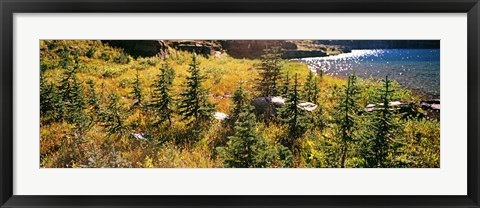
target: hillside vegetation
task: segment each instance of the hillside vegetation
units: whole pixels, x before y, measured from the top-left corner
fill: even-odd
[[[121,50],[93,40],[40,40],[41,97],[40,166],[46,168],[96,168],[100,167],[179,168],[266,167],[270,168],[293,167],[297,168],[360,167],[440,167],[440,125],[439,121],[399,113],[389,106],[389,101],[416,102],[420,99],[413,96],[411,91],[401,88],[396,82],[388,80],[359,79],[353,74],[347,79],[312,73],[305,64],[279,59],[278,52],[272,49],[261,59],[236,59],[226,55],[205,57],[170,48],[168,57],[163,60],[157,57],[133,58]],[[258,113],[251,104],[251,100],[261,96],[281,96],[286,98],[285,104],[275,115]],[[386,106],[374,112],[364,112],[364,107],[371,103],[382,103]],[[319,106],[312,111],[302,110],[297,105],[307,101]],[[225,120],[218,120],[213,117],[214,112],[221,112],[230,115]]]

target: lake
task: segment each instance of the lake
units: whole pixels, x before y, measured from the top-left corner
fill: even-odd
[[[298,61],[305,63],[314,71],[322,70],[326,74],[341,77],[345,77],[354,71],[360,77],[367,78],[372,77],[376,79],[382,79],[388,76],[390,80],[395,80],[404,87],[429,97],[439,98],[440,94],[440,49],[378,49],[376,50],[352,50],[351,52],[333,56],[296,59]]]

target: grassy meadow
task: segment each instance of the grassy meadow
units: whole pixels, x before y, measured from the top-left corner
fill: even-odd
[[[440,168],[440,121],[419,116],[407,116],[389,107],[380,108],[377,112],[363,112],[367,104],[395,102],[418,103],[421,99],[394,81],[385,80],[363,79],[353,76],[346,79],[320,74],[312,74],[307,65],[298,62],[277,59],[273,56],[256,59],[238,59],[230,57],[227,53],[207,57],[169,48],[168,58],[150,57],[133,57],[119,49],[95,40],[42,40],[40,44],[41,97],[40,134],[40,167],[46,168],[281,168]],[[277,115],[260,116],[251,104],[251,100],[264,95],[281,96],[286,98],[284,107],[280,108]],[[263,94],[265,68],[276,66],[280,75],[273,90],[278,94]],[[298,104],[307,100],[317,106],[313,111],[299,110]],[[221,120],[213,118],[213,112],[221,112],[230,116]],[[199,104],[199,108],[189,112],[187,103]],[[192,73],[199,73],[198,80],[192,78]],[[161,106],[167,95],[169,102]],[[421,114],[422,108],[414,108]],[[168,112],[168,118],[161,112]],[[192,72],[192,64],[197,70]],[[284,80],[288,73],[289,81]],[[192,97],[198,91],[198,97]]]

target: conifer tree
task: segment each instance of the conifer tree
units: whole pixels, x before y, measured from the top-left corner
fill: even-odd
[[[84,97],[84,92],[82,84],[77,80],[76,74],[78,67],[78,61],[75,57],[74,66],[71,70],[70,67],[64,69],[58,88],[59,97],[59,101],[56,106],[58,110],[58,120],[64,120],[70,123],[82,122],[85,121],[86,116],[84,111],[86,107],[86,103]]]
[[[322,131],[327,127],[328,123],[328,119],[326,115],[325,116],[325,111],[324,107],[320,102],[316,110],[315,116],[314,127],[318,128],[321,132]]]
[[[247,106],[249,102],[248,93],[243,89],[242,84],[240,84],[235,91],[232,97],[233,103],[233,107],[230,112],[231,112],[227,120],[228,124],[232,126],[233,126],[238,119],[241,112],[244,108],[246,104]]]
[[[101,101],[96,91],[95,83],[93,80],[89,79],[86,83],[87,84],[89,88],[87,97],[87,102],[91,107],[91,112],[95,114],[97,114],[100,110]]]
[[[188,125],[192,125],[197,126],[211,119],[212,114],[214,109],[214,105],[208,102],[206,94],[207,94],[207,90],[202,87],[202,83],[205,79],[205,77],[201,75],[198,61],[197,60],[195,52],[192,56],[192,62],[189,66],[188,73],[189,71],[190,75],[187,79],[187,87],[184,93],[181,94],[182,99],[179,107],[180,113],[183,117],[188,123]]]
[[[260,96],[273,96],[278,95],[279,91],[279,86],[281,79],[281,51],[279,47],[272,47],[264,50],[264,55],[262,55],[260,67],[258,68],[260,76],[260,79],[257,80],[256,90],[260,93]]]
[[[142,107],[143,107],[143,94],[141,86],[142,83],[139,77],[139,71],[137,68],[135,78],[132,84],[133,84],[133,89],[131,93],[129,94],[131,95],[134,102],[132,106],[132,109],[138,109]]]
[[[356,76],[354,72],[353,74],[348,77],[347,85],[344,90],[343,94],[340,98],[338,109],[335,116],[335,122],[338,126],[340,135],[342,149],[341,150],[340,167],[345,167],[346,159],[349,145],[355,140],[355,133],[357,126],[356,116],[359,109],[359,106],[357,102],[359,93],[359,90],[356,84]]]
[[[266,142],[259,135],[256,129],[255,115],[254,115],[252,106],[248,104],[243,104],[239,115],[234,127],[235,131],[234,135],[230,137],[226,147],[220,149],[224,159],[224,163],[225,167],[244,168],[253,168],[265,163],[262,159],[263,153],[267,147]]]
[[[311,102],[318,104],[319,100],[318,102],[318,96],[320,92],[319,83],[317,76],[316,75],[313,81],[313,96],[311,98]]]
[[[41,74],[40,83],[40,111],[42,115],[42,117],[50,119],[55,117],[56,111],[56,106],[59,101],[58,98],[57,90],[56,86],[52,83],[48,83],[46,79],[43,75],[43,73]]]
[[[317,96],[318,92],[317,81],[317,76],[310,70],[305,83],[303,86],[303,99],[308,102],[316,103]]]
[[[152,85],[153,91],[151,100],[150,107],[154,112],[158,119],[154,122],[157,124],[161,124],[167,121],[170,126],[172,121],[171,122],[173,111],[173,99],[170,94],[171,88],[173,84],[175,73],[173,68],[166,64],[165,64],[160,68],[160,72],[157,76]]]
[[[119,103],[119,96],[113,92],[108,95],[108,100],[107,107],[101,110],[100,116],[101,126],[105,128],[108,136],[114,135],[114,134],[118,135],[122,135],[128,129],[124,122],[126,118],[126,111],[124,107]]]
[[[86,102],[88,105],[89,114],[90,122],[88,125],[90,127],[94,125],[98,120],[99,112],[100,114],[101,106],[102,102],[99,95],[96,91],[95,83],[93,80],[89,79],[86,83],[88,85],[87,98]]]
[[[280,113],[280,117],[283,122],[287,125],[288,129],[288,137],[282,140],[282,144],[287,147],[292,148],[294,141],[303,135],[306,129],[305,116],[304,111],[298,108],[298,104],[300,104],[300,96],[298,88],[299,87],[298,78],[298,74],[295,74],[294,80],[294,84],[287,95],[286,101],[285,105],[281,108]]]
[[[283,80],[283,82],[281,86],[280,94],[283,98],[284,97],[287,95],[290,88],[290,84],[289,73],[287,72]]]
[[[382,79],[383,86],[380,90],[380,95],[379,99],[382,103],[380,110],[374,112],[372,118],[373,123],[372,127],[373,133],[367,140],[368,145],[366,149],[368,153],[364,156],[369,167],[386,167],[388,164],[387,158],[389,151],[393,151],[393,145],[394,139],[393,137],[395,130],[398,126],[397,117],[392,111],[390,104],[389,104],[394,91],[390,81],[387,75],[383,81]]]

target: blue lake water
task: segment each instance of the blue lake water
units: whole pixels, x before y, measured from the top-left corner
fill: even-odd
[[[382,49],[380,50],[352,50],[352,52],[334,56],[297,59],[297,61],[304,62],[314,71],[322,70],[325,74],[342,77],[345,77],[354,71],[359,76],[365,78],[372,77],[376,79],[382,79],[387,76],[391,79],[396,81],[406,88],[434,97],[440,97],[440,49]]]

